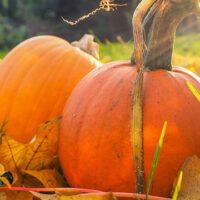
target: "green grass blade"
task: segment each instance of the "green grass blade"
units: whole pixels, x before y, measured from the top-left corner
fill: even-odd
[[[188,80],[187,83],[187,85],[190,90],[199,102],[200,102],[200,94],[196,88],[192,85],[192,82],[191,84]]]
[[[181,186],[183,175],[183,171],[181,171],[179,175],[177,185],[176,184],[175,190],[172,197],[172,200],[177,200],[178,199],[178,195],[181,188]]]
[[[148,200],[149,191],[150,191],[153,179],[153,178],[156,168],[158,161],[159,156],[161,148],[162,148],[165,135],[166,134],[167,122],[165,121],[163,126],[160,138],[157,146],[156,151],[154,155],[154,157],[151,169],[150,174],[148,181],[147,189],[146,194],[146,200]]]

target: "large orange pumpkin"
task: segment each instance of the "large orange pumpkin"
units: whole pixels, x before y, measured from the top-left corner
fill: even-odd
[[[59,146],[59,155],[61,164],[66,177],[71,186],[97,189],[105,191],[134,192],[136,184],[135,163],[133,159],[133,148],[131,132],[132,123],[132,113],[133,95],[135,88],[135,84],[138,73],[136,67],[125,61],[120,61],[108,64],[99,69],[95,70],[86,76],[78,85],[70,97],[65,107],[61,130]],[[144,177],[145,189],[147,183],[154,155],[163,125],[166,120],[168,123],[167,131],[154,178],[152,187],[151,194],[163,196],[170,196],[174,180],[181,166],[187,157],[196,154],[200,157],[200,104],[192,93],[188,88],[187,83],[189,80],[200,92],[200,82],[199,78],[185,69],[175,67],[171,69],[166,63],[170,63],[170,56],[161,50],[162,42],[170,41],[165,38],[161,42],[160,46],[156,45],[157,53],[163,53],[154,60],[150,59],[151,63],[145,69],[143,73],[144,78],[143,83],[143,145]],[[158,27],[156,34],[157,39],[162,39],[163,35],[163,31],[170,29],[173,24],[174,15],[171,23],[166,20],[168,12],[162,9],[163,21],[155,16],[155,20],[160,20],[158,24],[165,27]],[[168,5],[170,1],[163,1],[162,6],[166,4]],[[170,32],[167,39],[175,34]],[[150,49],[149,56],[155,49]],[[170,50],[173,44],[168,44]],[[162,65],[156,66],[158,62]]]
[[[0,105],[1,109],[0,114],[0,123],[7,122],[6,133],[8,135],[20,142],[27,142],[32,139],[38,127],[41,123],[61,115],[63,110],[64,104],[74,87],[80,80],[83,76],[100,64],[96,59],[78,48],[73,46],[66,41],[60,38],[52,36],[38,36],[30,39],[20,44],[16,47],[5,57],[0,66]]]
[[[69,99],[65,109],[61,132],[59,147],[59,154],[62,167],[70,184],[75,187],[84,187],[104,190],[121,191],[129,192],[134,191],[135,180],[133,163],[132,158],[131,130],[131,113],[133,82],[136,77],[136,68],[131,66],[129,62],[123,62],[109,64],[89,74],[78,86]],[[199,79],[185,70],[178,68],[174,68],[173,71],[158,70],[150,72],[144,71],[144,89],[143,106],[144,112],[143,119],[145,182],[147,182],[153,158],[164,121],[168,120],[168,126],[164,145],[160,157],[153,183],[152,194],[169,195],[172,188],[173,181],[179,169],[187,157],[196,154],[200,156],[199,140],[200,136],[200,105],[187,87],[186,81],[190,81],[200,92],[200,84]]]

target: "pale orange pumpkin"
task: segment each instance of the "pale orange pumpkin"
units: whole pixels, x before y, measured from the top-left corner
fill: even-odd
[[[62,121],[59,149],[60,162],[68,181],[71,186],[98,189],[108,191],[115,191],[134,192],[136,181],[134,173],[134,164],[132,158],[131,129],[131,114],[132,98],[131,94],[134,89],[133,83],[137,75],[136,68],[131,66],[129,62],[116,62],[104,66],[99,70],[95,70],[84,78],[73,92],[69,99],[64,111],[64,117]],[[186,158],[194,154],[200,155],[199,141],[200,135],[200,124],[197,119],[200,119],[200,104],[188,88],[186,82],[189,81],[200,91],[200,83],[199,78],[180,68],[174,68],[171,72],[163,70],[158,70],[150,72],[146,71],[144,73],[143,119],[145,183],[147,183],[155,150],[158,142],[164,121],[168,120],[168,126],[165,140],[153,182],[152,194],[168,196],[173,185],[173,181],[181,166]]]
[[[6,134],[20,142],[27,142],[31,140],[35,134],[38,127],[41,123],[61,115],[63,110],[63,107],[67,99],[74,87],[84,75],[101,64],[95,58],[76,47],[74,47],[66,41],[60,38],[52,36],[38,36],[30,39],[20,44],[8,53],[0,65],[0,109],[0,123],[7,122],[6,130]]]

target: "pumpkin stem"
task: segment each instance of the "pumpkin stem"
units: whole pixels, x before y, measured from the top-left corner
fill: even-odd
[[[142,0],[139,4],[135,11],[133,15],[133,27],[134,33],[133,31],[134,37],[134,46],[136,50],[135,49],[134,54],[131,60],[131,61],[136,63],[137,70],[138,72],[144,69],[144,62],[143,57],[144,53],[144,49],[146,49],[146,45],[144,39],[143,33],[144,31],[142,23],[145,16],[149,9],[153,5],[156,0]],[[162,0],[157,0],[160,1]]]
[[[99,44],[95,42],[94,41],[94,36],[90,34],[85,34],[79,41],[75,41],[71,43],[71,45],[79,48],[83,51],[84,51],[89,54],[93,56],[94,58],[99,59]]]
[[[133,16],[134,40],[135,46],[134,59],[138,68],[140,68],[138,71],[142,68],[153,70],[158,69],[162,69],[171,70],[172,66],[171,62],[172,58],[174,40],[177,27],[184,18],[189,15],[194,13],[199,14],[200,12],[199,0],[155,0],[148,4],[144,2],[148,0],[143,0],[138,7],[136,11]],[[141,5],[143,1],[143,5]],[[139,46],[140,48],[136,48]],[[141,24],[142,19],[142,26]]]
[[[162,0],[162,1],[158,8],[156,12],[152,9],[148,12],[147,18],[149,15],[153,18],[149,33],[147,35],[147,49],[144,54],[144,68],[152,70],[159,69],[172,70],[172,57],[174,41],[176,31],[177,27],[184,18],[189,15],[195,13],[199,12],[199,0]],[[148,18],[146,21],[148,22]]]

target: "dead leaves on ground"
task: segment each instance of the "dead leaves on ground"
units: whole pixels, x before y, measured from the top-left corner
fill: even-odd
[[[52,169],[46,169],[44,170],[39,170],[41,171],[33,170],[23,170],[24,174],[31,176],[35,178],[42,183],[43,187],[50,188],[54,188],[66,186],[65,181],[64,183],[63,177],[56,171],[58,170]]]
[[[44,123],[40,126],[34,140],[28,144],[22,144],[14,140],[3,133],[1,134],[0,153],[0,181],[5,185],[10,186],[9,181],[2,176],[7,172],[12,174],[14,181],[14,186],[49,188],[58,188],[66,186],[66,182],[58,172],[57,145],[60,121],[59,119],[54,119],[54,120]],[[23,191],[12,191],[12,187],[9,191],[0,191],[0,199],[3,200],[53,200],[114,200],[115,198],[112,193],[82,194],[66,190],[63,192],[54,190],[50,193],[27,192]],[[181,185],[181,189],[179,193],[179,200],[200,200],[200,160],[196,155],[187,159],[181,169],[183,172],[183,180]]]
[[[1,134],[0,154],[0,179],[5,185],[10,186],[8,181],[1,177],[2,174],[8,171],[13,175],[14,181],[14,186],[39,187],[49,187],[53,188],[58,187],[62,187],[66,185],[64,181],[62,176],[58,173],[57,146],[58,136],[60,121],[59,119],[55,119],[42,124],[41,124],[38,130],[34,139],[31,143],[27,144],[22,144],[14,140],[5,134],[6,133]],[[4,193],[0,193],[0,195],[4,195],[9,200],[14,199],[18,200],[21,199],[28,200],[32,200],[33,198],[32,194],[25,192],[8,191]]]
[[[66,182],[64,181],[62,176],[58,173],[57,148],[58,135],[59,127],[59,119],[54,119],[54,120],[44,123],[40,126],[36,135],[35,140],[28,144],[21,144],[4,134],[3,133],[1,137],[0,152],[0,176],[7,171],[11,172],[14,177],[15,181],[14,186],[38,187],[55,188],[62,187],[66,186]],[[63,192],[55,190],[53,193],[47,194],[34,192],[22,191],[12,191],[12,187],[10,191],[4,191],[0,192],[0,199],[5,200],[34,200],[38,199],[45,200],[83,200],[81,199],[90,200],[110,200],[115,199],[109,194],[100,194],[83,195],[76,192],[68,191],[67,190]],[[10,186],[6,179],[0,177],[4,183],[4,184]]]
[[[111,193],[87,194],[82,194],[68,190],[63,190],[61,191],[56,189],[57,188],[66,186],[66,182],[64,181],[62,176],[58,173],[57,150],[57,146],[59,127],[59,121],[60,120],[56,119],[45,123],[40,126],[36,135],[35,140],[28,144],[21,144],[4,134],[1,135],[0,153],[0,181],[1,179],[1,175],[8,171],[12,174],[15,180],[14,186],[24,187],[41,188],[45,187],[48,188],[56,188],[55,191],[43,193],[27,191],[15,191],[11,189],[6,191],[0,191],[0,199],[3,200],[70,200],[113,200],[115,199]],[[8,182],[2,178],[4,184],[9,186]]]
[[[1,163],[5,168],[7,170],[16,171],[19,169],[21,169],[38,170],[50,167],[57,161],[57,142],[58,138],[59,122],[57,118],[53,120],[45,123],[41,125],[40,126],[36,135],[34,141],[29,144],[23,144],[19,143],[8,136],[4,134],[1,139],[2,142],[0,146],[0,153],[1,151],[0,158]]]
[[[13,191],[7,191],[4,193],[3,192],[1,193],[0,194],[1,197],[1,194],[4,194],[5,196],[6,197],[5,200],[34,200],[33,197],[33,195],[31,193],[27,192],[23,192],[19,191],[21,192]]]
[[[54,193],[50,193],[48,194],[30,191],[31,192],[19,192],[15,191],[3,192],[0,193],[0,199],[3,200],[44,200],[116,200],[116,198],[113,194],[109,192],[105,193],[105,192],[98,193],[76,194],[73,195],[69,192],[62,191],[64,192],[56,191],[56,189]]]
[[[85,194],[69,195],[63,195],[62,193],[58,193],[50,195],[44,194],[33,192],[32,193],[33,195],[41,200],[113,200],[117,199],[111,194],[113,193],[107,193],[91,194]]]

